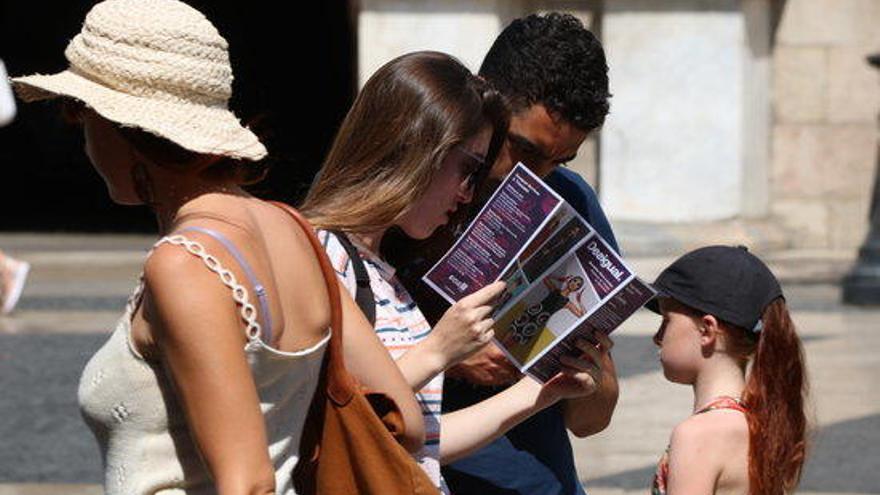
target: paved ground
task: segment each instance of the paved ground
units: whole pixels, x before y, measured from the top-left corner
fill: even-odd
[[[82,366],[103,340],[117,317],[134,282],[149,238],[133,236],[1,236],[0,246],[33,262],[34,270],[16,315],[0,321],[0,495],[88,495],[100,493],[100,462],[95,444],[80,418],[76,404],[76,386]],[[840,253],[799,253],[774,253],[773,268],[785,278],[785,288],[805,343],[809,366],[816,431],[810,460],[799,493],[880,494],[880,348],[880,309],[860,309],[839,305],[839,289],[832,283],[849,260]],[[645,493],[656,458],[665,446],[670,428],[690,411],[690,390],[663,381],[650,338],[658,322],[655,316],[647,312],[637,314],[617,332],[615,354],[621,376],[621,400],[610,428],[598,436],[575,442],[579,472],[592,495]],[[630,260],[648,280],[667,262],[667,258],[638,258]]]

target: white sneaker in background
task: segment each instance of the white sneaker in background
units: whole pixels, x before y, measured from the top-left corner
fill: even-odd
[[[8,78],[5,67],[1,59],[0,62],[0,127],[4,126],[12,121],[16,113],[15,101],[10,87],[8,82]]]
[[[0,314],[8,314],[14,309],[23,291],[30,267],[29,263],[6,256],[0,263],[0,291]]]

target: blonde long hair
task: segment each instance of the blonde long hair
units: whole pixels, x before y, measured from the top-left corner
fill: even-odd
[[[325,161],[300,208],[316,227],[354,232],[369,232],[390,227],[426,192],[434,175],[451,149],[477,134],[488,125],[493,130],[482,179],[497,156],[509,126],[509,112],[501,95],[481,79],[475,76],[455,58],[443,53],[425,51],[403,55],[385,64],[366,83],[343,122]]]

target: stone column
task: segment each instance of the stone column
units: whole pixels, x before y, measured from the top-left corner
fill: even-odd
[[[843,299],[845,303],[864,305],[880,305],[880,153],[876,161],[874,186],[869,215],[869,232],[867,238],[859,251],[859,257],[852,271],[843,281]],[[876,68],[880,69],[880,54],[876,54],[868,58],[869,63]]]
[[[603,37],[609,61],[613,96],[610,116],[602,132],[600,158],[603,202],[614,219],[657,222],[709,221],[733,217],[740,213],[742,180],[742,167],[745,23],[738,0],[615,0],[606,3],[602,25]]]
[[[774,223],[789,232],[790,243],[795,248],[849,250],[857,248],[865,238],[867,224],[864,220],[874,176],[874,164],[877,140],[877,110],[880,106],[880,92],[877,88],[877,72],[864,63],[865,57],[880,47],[880,2],[857,0],[786,0],[776,33],[773,51],[774,107],[770,206]]]
[[[742,138],[742,176],[740,214],[744,217],[760,218],[769,215],[771,162],[770,157],[772,127],[771,94],[772,83],[771,28],[771,2],[766,0],[741,0],[745,30],[745,48],[743,52],[743,105]]]
[[[358,15],[358,69],[360,86],[383,64],[395,57],[416,50],[438,50],[457,57],[474,72],[478,70],[484,56],[502,29],[514,19],[534,12],[563,11],[574,15],[599,36],[597,14],[600,10],[601,0],[444,0],[440,2],[421,0],[361,0]],[[597,184],[597,157],[595,135],[591,135],[569,167],[582,175],[592,184]]]
[[[396,0],[362,0],[358,17],[358,70],[360,87],[381,66],[395,57],[415,50],[435,50],[445,52],[457,57],[473,71],[477,71],[484,56],[502,27],[502,17],[506,8],[498,3],[503,0],[446,0],[439,2]]]

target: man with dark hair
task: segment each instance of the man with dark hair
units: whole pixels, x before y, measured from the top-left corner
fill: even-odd
[[[551,13],[544,16],[535,15],[515,20],[499,35],[487,54],[478,73],[507,98],[513,112],[521,120],[529,120],[529,114],[536,112],[538,106],[551,113],[559,131],[578,131],[567,137],[584,139],[587,133],[601,126],[609,110],[607,66],[603,49],[599,41],[572,15]],[[524,153],[520,158],[533,159],[529,164],[539,176],[547,176],[559,162],[554,163],[551,156],[541,155],[539,147],[521,148]],[[523,140],[515,140],[510,143],[515,147]]]
[[[561,195],[617,250],[616,239],[592,189],[579,175],[561,166],[572,160],[590,132],[601,126],[609,109],[607,67],[601,43],[572,15],[553,13],[516,19],[501,32],[486,56],[479,73],[508,99],[512,110],[510,129],[505,145],[469,211],[476,213],[497,185],[517,162],[523,162]],[[596,338],[601,355],[601,376],[592,395],[564,401],[539,413],[475,453],[442,469],[453,494],[584,495],[574,464],[568,431],[581,438],[603,431],[610,419],[618,398],[617,378],[610,354],[611,341],[603,335]],[[489,398],[515,380],[519,373],[493,343],[446,373],[443,411],[457,410]],[[398,274],[429,321],[436,322],[449,305],[420,281],[420,277],[453,244],[454,232],[450,227],[419,243],[393,236],[383,243],[383,252],[399,268]]]

